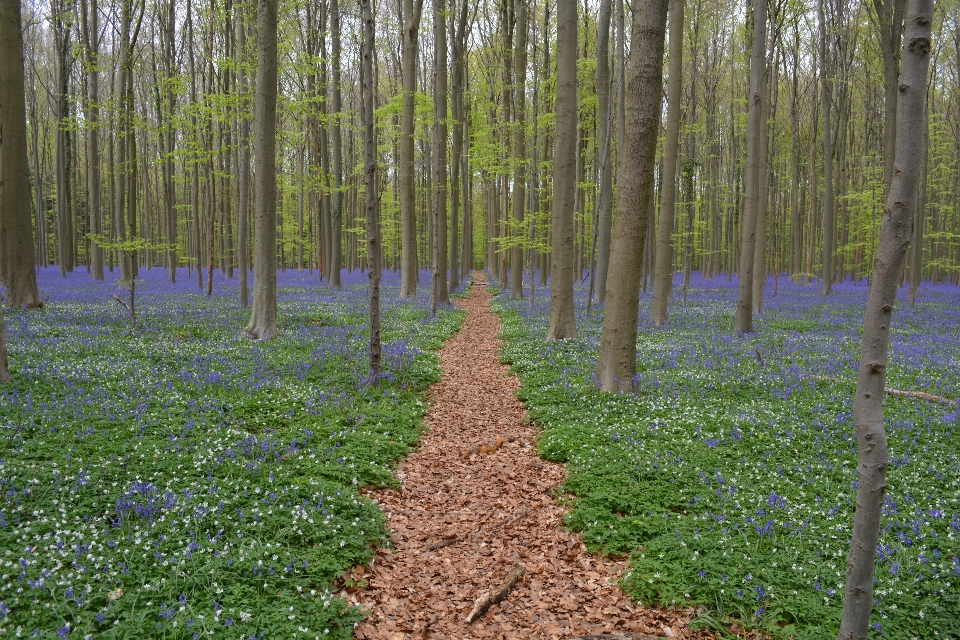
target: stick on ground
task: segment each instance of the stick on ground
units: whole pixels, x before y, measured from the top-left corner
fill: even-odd
[[[485,591],[476,601],[472,610],[465,620],[468,624],[472,623],[492,605],[505,599],[511,590],[517,583],[525,571],[523,565],[517,564],[508,576],[505,582],[496,588]]]

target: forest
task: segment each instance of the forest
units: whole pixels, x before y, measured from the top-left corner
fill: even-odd
[[[0,0],[0,636],[56,638],[673,638],[960,638],[960,473],[957,384],[960,361],[960,2],[925,0],[431,0]]]

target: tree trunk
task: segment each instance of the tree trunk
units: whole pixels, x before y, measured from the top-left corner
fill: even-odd
[[[381,253],[377,215],[376,189],[377,185],[377,174],[374,121],[373,59],[374,35],[374,26],[371,7],[371,0],[361,0],[363,29],[361,79],[361,112],[364,148],[364,173],[369,293],[369,372],[371,382],[375,382],[380,373],[381,365],[380,317],[380,297]]]
[[[7,307],[34,308],[43,306],[36,284],[35,255],[30,202],[31,194],[27,152],[24,62],[20,4],[19,0],[0,0],[0,262],[0,278],[7,287]]]
[[[435,247],[433,259],[434,273],[433,299],[436,304],[449,304],[447,280],[447,188],[447,149],[448,129],[447,125],[448,109],[448,55],[446,25],[446,6],[444,0],[434,0],[435,64],[434,103],[435,151],[434,156],[435,178],[434,227]]]
[[[682,95],[682,69],[684,0],[670,0],[669,38],[669,75],[668,80],[666,140],[664,147],[663,178],[660,196],[660,207],[654,275],[654,293],[651,311],[651,322],[658,327],[667,323],[667,309],[672,286],[673,260],[672,232],[675,219],[680,122]]]
[[[331,210],[330,241],[331,250],[328,271],[328,285],[334,289],[339,289],[341,285],[340,273],[342,265],[342,213],[343,205],[341,116],[341,63],[340,12],[338,0],[330,0],[330,14],[332,46],[331,69],[332,81],[331,96],[333,116],[331,125],[333,174],[333,186]]]
[[[276,258],[277,240],[276,204],[277,200],[276,151],[277,59],[277,0],[258,0],[258,63],[255,110],[255,234],[253,302],[250,321],[244,331],[261,340],[277,336]]]
[[[890,327],[900,272],[911,237],[913,216],[917,197],[925,108],[926,80],[931,47],[931,27],[934,9],[932,0],[911,0],[906,25],[897,111],[895,172],[889,187],[871,285],[865,310],[861,351],[853,410],[853,420],[858,443],[858,479],[853,531],[848,555],[842,617],[838,636],[839,640],[859,640],[867,638],[873,601],[875,551],[879,533],[881,512],[885,494],[888,451],[884,425],[883,404]]]
[[[8,369],[8,364],[6,344],[5,324],[3,307],[4,305],[0,304],[0,383],[5,383],[10,381],[10,377]],[[0,20],[4,18],[4,16],[0,16]],[[2,160],[0,160],[0,164],[2,164]]]
[[[99,63],[99,19],[98,0],[82,0],[80,4],[86,63],[87,89],[87,103],[85,111],[85,122],[87,126],[87,195],[89,228],[91,235],[100,236],[103,232],[103,219],[102,214],[99,137],[99,71],[97,67]],[[92,276],[95,281],[104,281],[104,257],[103,250],[95,240],[91,239],[89,263]]]
[[[246,46],[245,8],[247,3],[239,1],[235,4],[236,18],[235,23],[237,32],[236,37],[237,45],[235,55],[237,62],[237,90],[240,96],[239,119],[239,147],[237,244],[238,288],[238,303],[241,308],[245,308],[249,305],[248,282],[249,269],[248,258],[249,188],[250,176],[250,147],[249,142],[250,130],[248,112],[249,88],[245,68],[242,62]]]
[[[574,265],[574,220],[577,125],[578,121],[577,62],[578,53],[577,0],[558,0],[557,11],[556,137],[555,142],[553,174],[551,283],[550,288],[550,319],[546,340],[578,338],[574,315],[573,293]]]
[[[740,257],[738,273],[738,297],[734,333],[738,335],[752,332],[752,296],[754,260],[758,212],[761,197],[760,170],[759,163],[763,141],[761,131],[762,104],[765,98],[763,91],[763,77],[765,70],[767,5],[765,0],[752,0],[753,16],[753,34],[750,64],[750,87],[748,100],[747,155],[744,184],[745,192],[741,230]]]
[[[599,163],[599,192],[597,236],[596,281],[594,301],[597,305],[603,305],[605,298],[610,252],[613,194],[612,178],[611,145],[612,119],[610,93],[609,42],[611,16],[611,0],[601,0],[598,22],[597,49],[597,73],[596,77],[600,134]]]
[[[414,134],[414,96],[416,89],[416,66],[419,28],[423,4],[423,0],[402,0],[402,18],[403,22],[402,43],[402,102],[400,126],[399,165],[399,179],[401,222],[401,277],[400,298],[413,298],[416,294],[418,275],[418,268],[415,197]]]
[[[514,107],[513,156],[515,165],[513,179],[513,199],[512,203],[514,231],[517,237],[517,244],[513,247],[511,257],[511,298],[521,298],[523,293],[524,250],[523,243],[519,240],[525,236],[524,219],[524,210],[526,202],[526,158],[525,121],[526,107],[525,94],[527,59],[527,46],[528,26],[526,0],[517,3],[516,24],[516,34],[513,78],[514,92]]]
[[[664,46],[668,0],[644,0],[634,4],[630,74],[626,93],[628,106],[624,130],[625,143],[621,150],[616,201],[617,212],[614,221],[609,271],[614,276],[608,279],[596,376],[602,390],[611,392],[631,390],[636,372],[636,347],[642,253],[647,232],[648,208],[636,204],[650,202],[654,188],[655,153],[660,126]]]
[[[835,228],[834,213],[833,172],[832,92],[832,82],[833,64],[831,63],[832,53],[828,51],[826,17],[824,5],[825,0],[818,0],[819,34],[819,53],[821,61],[821,115],[823,119],[823,168],[824,184],[822,218],[823,231],[822,262],[822,295],[828,295],[832,292],[834,240]]]
[[[883,64],[884,84],[884,127],[883,131],[884,153],[884,189],[889,188],[894,172],[894,159],[896,142],[897,104],[897,93],[900,58],[900,44],[903,31],[903,20],[906,0],[873,0],[875,26],[877,30]]]

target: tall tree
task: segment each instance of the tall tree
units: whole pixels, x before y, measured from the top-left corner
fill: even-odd
[[[103,233],[103,221],[100,164],[99,129],[100,124],[99,95],[99,47],[100,41],[98,0],[80,0],[82,30],[86,60],[86,83],[87,99],[84,118],[87,129],[87,194],[89,230],[92,235],[99,236]],[[93,279],[99,281],[104,280],[104,252],[95,239],[90,240],[90,268]]]
[[[241,308],[246,308],[249,302],[248,281],[249,266],[248,261],[249,254],[248,243],[249,216],[250,148],[249,140],[250,132],[248,113],[249,88],[244,59],[246,44],[246,1],[238,0],[234,6],[236,13],[235,23],[237,44],[235,54],[237,73],[237,91],[240,97],[238,142],[239,152],[237,248],[238,284],[238,303]]]
[[[669,72],[667,94],[667,115],[666,138],[664,149],[663,180],[660,195],[660,217],[658,225],[655,268],[654,273],[654,297],[651,309],[651,320],[654,325],[661,326],[667,323],[667,308],[672,286],[673,266],[672,233],[675,220],[680,121],[682,106],[682,56],[683,48],[684,0],[670,0],[669,38]]]
[[[557,0],[556,125],[553,174],[551,278],[550,289],[550,317],[546,340],[578,338],[574,315],[573,286],[575,263],[574,215],[578,112],[577,64],[578,52],[577,0]]]
[[[448,55],[446,25],[446,6],[444,0],[434,0],[435,73],[434,82],[434,186],[435,192],[433,213],[434,217],[433,230],[433,277],[432,298],[435,310],[436,304],[449,304],[447,280],[447,198],[448,186],[447,182],[448,102],[448,70],[447,59]]]
[[[889,456],[884,424],[883,403],[891,319],[904,258],[911,239],[922,152],[922,135],[926,106],[926,82],[931,49],[931,27],[934,17],[934,0],[910,0],[907,18],[898,89],[895,171],[889,187],[881,228],[880,239],[864,316],[861,351],[853,410],[853,419],[858,445],[858,479],[853,531],[848,556],[839,640],[861,640],[867,638],[871,611],[874,603],[874,564],[886,487],[886,472]]]
[[[8,367],[4,313],[2,304],[0,304],[0,383],[10,382],[10,377]]]
[[[341,287],[342,246],[343,174],[341,125],[342,112],[341,84],[341,14],[338,0],[330,0],[331,36],[332,40],[331,63],[332,80],[331,93],[332,120],[331,129],[331,141],[333,165],[333,183],[331,216],[330,243],[331,247],[328,274],[328,285],[336,290]]]
[[[375,33],[371,5],[371,0],[361,0],[362,22],[361,101],[364,159],[364,204],[366,215],[367,249],[369,288],[369,370],[371,381],[376,381],[381,369],[380,300],[381,250],[376,192],[377,182],[377,171],[374,124],[373,53]]]
[[[598,180],[598,214],[597,237],[596,282],[593,301],[599,305],[604,303],[609,262],[612,220],[613,190],[611,157],[612,153],[611,143],[612,123],[610,65],[609,45],[611,21],[611,0],[601,0],[597,29],[597,60],[596,85],[600,134]]]
[[[528,25],[526,0],[518,0],[516,14],[516,36],[513,77],[514,97],[513,159],[514,163],[512,205],[513,230],[518,239],[524,237],[524,210],[526,203],[526,159],[525,120],[526,104],[525,95],[527,60],[527,45]],[[516,298],[522,297],[524,247],[521,242],[517,242],[511,252],[511,297]]]
[[[827,13],[824,6],[827,0],[818,0],[819,36],[819,51],[821,74],[821,113],[823,120],[822,132],[823,138],[823,165],[824,187],[822,215],[823,232],[822,261],[822,294],[827,295],[831,294],[834,275],[833,265],[835,238],[833,162],[833,148],[832,113],[833,98],[832,94],[833,84],[833,48],[828,46],[828,32],[826,20]]]
[[[35,254],[30,204],[31,194],[27,147],[24,64],[24,52],[21,25],[20,0],[0,0],[0,279],[7,287],[6,306],[18,308],[34,308],[43,306],[37,288],[35,266]]]
[[[630,391],[636,371],[636,348],[642,253],[647,232],[648,208],[636,204],[649,202],[653,195],[655,154],[660,125],[664,47],[668,0],[642,0],[634,4],[630,68],[626,93],[626,117],[624,123],[624,147],[620,150],[616,213],[613,224],[610,269],[618,277],[608,279],[596,375],[601,389],[609,392]]]
[[[277,239],[276,206],[277,202],[276,147],[276,114],[278,83],[277,60],[277,0],[258,0],[257,34],[258,54],[255,112],[255,217],[253,302],[250,321],[244,331],[261,340],[275,337],[277,333],[276,261]]]
[[[767,0],[752,0],[752,48],[750,62],[750,86],[748,99],[747,154],[744,181],[743,215],[741,223],[740,259],[738,273],[737,302],[734,333],[738,335],[751,332],[753,307],[752,302],[753,280],[759,199],[765,196],[761,192],[760,170],[759,161],[763,142],[761,129],[762,105],[765,98],[763,91],[763,77],[765,72]]]
[[[896,139],[897,90],[900,60],[900,44],[903,31],[905,0],[872,0],[873,10],[871,16],[878,35],[883,65],[884,83],[884,116],[883,135],[884,181],[885,189],[889,187],[893,176]]]
[[[402,98],[400,125],[399,160],[398,174],[402,240],[401,249],[401,277],[400,298],[413,298],[416,294],[418,276],[417,233],[415,202],[414,129],[416,78],[416,65],[420,22],[424,0],[402,0],[402,48],[401,52]]]

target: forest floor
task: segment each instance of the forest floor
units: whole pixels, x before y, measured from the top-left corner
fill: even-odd
[[[394,548],[380,550],[370,566],[358,566],[347,579],[352,602],[371,608],[370,616],[355,629],[360,640],[504,638],[567,638],[580,634],[616,634],[620,637],[645,638],[669,637],[710,638],[708,632],[692,632],[686,626],[693,609],[668,611],[638,607],[616,587],[617,578],[626,568],[626,562],[587,553],[582,538],[564,527],[565,508],[555,491],[565,478],[564,466],[538,458],[534,445],[535,434],[515,393],[521,384],[500,361],[499,317],[487,308],[491,297],[485,286],[472,287],[469,297],[456,302],[468,314],[462,327],[439,352],[443,378],[431,387],[432,404],[425,418],[427,428],[419,448],[398,467],[399,489],[376,489],[368,492],[386,514]],[[471,624],[464,622],[479,597],[503,584],[519,565],[525,572],[503,601],[494,605]],[[483,285],[482,274],[475,281]]]

